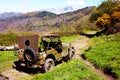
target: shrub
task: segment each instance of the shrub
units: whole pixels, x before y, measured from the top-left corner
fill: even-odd
[[[99,7],[94,9],[94,11],[91,15],[89,20],[92,22],[95,22],[98,18],[103,16],[105,14],[111,14],[113,11],[113,7],[115,7],[119,4],[116,3],[118,2],[106,1],[102,3]]]
[[[19,36],[15,33],[9,32],[5,34],[2,34],[1,32],[0,37],[0,45],[3,46],[15,45],[17,42],[17,36]]]
[[[91,21],[89,22],[94,22],[100,17],[103,15],[103,12],[99,11],[94,11],[91,15],[89,20]]]
[[[111,15],[114,23],[120,22],[120,11],[118,12],[113,12],[113,14]]]
[[[104,28],[108,28],[111,24],[111,18],[108,14],[104,14],[102,17],[98,18],[96,22],[95,23],[99,28],[103,29]]]
[[[117,30],[119,26],[117,28],[116,24],[120,22],[120,6],[117,2],[107,1],[105,2],[104,2],[95,10],[97,11],[93,13],[90,18],[91,22],[93,20],[97,26],[101,29],[104,29],[102,32],[106,34],[112,34],[117,32],[120,30]],[[97,14],[95,13],[98,12]],[[100,15],[97,15],[98,14]]]
[[[111,9],[119,4],[117,2],[109,1],[103,1],[105,2],[101,2],[103,3],[97,8],[99,12],[100,11],[103,13],[110,14],[114,11]]]

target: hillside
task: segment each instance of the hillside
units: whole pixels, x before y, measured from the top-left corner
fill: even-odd
[[[42,32],[50,30],[52,31],[53,30],[60,30],[60,27],[63,26],[69,28],[69,25],[70,27],[72,23],[72,27],[74,27],[76,29],[80,23],[80,21],[83,17],[88,15],[92,12],[93,8],[94,7],[85,7],[87,8],[80,9],[75,11],[62,14],[60,14],[58,15],[51,12],[46,11],[36,12],[32,12],[26,13],[16,17],[16,16],[8,18],[2,19],[0,19],[0,32],[3,32],[9,30],[13,30],[21,32],[26,31],[33,31],[37,32],[35,31],[40,32],[40,31]]]

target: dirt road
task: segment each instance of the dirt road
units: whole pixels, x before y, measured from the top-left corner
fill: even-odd
[[[12,68],[4,72],[1,73],[9,78],[9,80],[18,80],[23,77],[30,77],[30,75],[24,72],[20,72],[15,69]]]
[[[83,36],[81,37],[78,39],[77,39],[71,43],[75,48],[76,50],[76,58],[80,58],[79,59],[84,61],[87,65],[91,67],[91,69],[97,73],[98,74],[99,74],[105,78],[107,79],[105,80],[116,80],[110,76],[103,73],[104,72],[100,70],[95,68],[94,65],[92,65],[89,61],[85,60],[83,60],[80,56],[83,52],[84,49],[88,47],[89,38],[88,38],[84,36]],[[10,69],[5,71],[6,72],[2,72],[2,74],[10,78],[8,79],[11,80],[18,80],[23,77],[29,78],[30,76],[31,78],[31,75],[27,73],[18,71],[18,70],[11,68]]]

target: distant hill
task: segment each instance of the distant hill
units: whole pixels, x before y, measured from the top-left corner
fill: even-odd
[[[35,31],[39,32],[48,31],[52,29],[59,30],[61,26],[66,25],[64,26],[69,28],[70,24],[74,22],[75,24],[75,28],[77,24],[80,24],[75,22],[77,22],[85,16],[89,15],[92,12],[93,8],[94,7],[87,7],[85,8],[74,11],[61,14],[58,14],[60,15],[51,12],[45,11],[30,12],[28,13],[22,14],[11,16],[7,18],[1,18],[0,21],[0,32],[6,31],[10,29],[13,30],[21,32],[26,31],[33,31],[37,32]],[[69,7],[67,8],[66,9],[66,10],[71,8]]]
[[[9,12],[4,12],[6,13],[1,13],[0,15],[0,19],[3,18],[1,19],[8,18],[15,16],[19,16],[23,13],[19,13]]]

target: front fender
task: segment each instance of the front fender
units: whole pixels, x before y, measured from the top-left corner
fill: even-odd
[[[47,55],[45,52],[41,52],[40,54],[39,52],[38,64],[42,65],[43,63],[44,65],[45,59]]]

